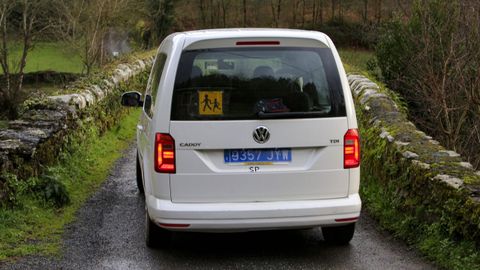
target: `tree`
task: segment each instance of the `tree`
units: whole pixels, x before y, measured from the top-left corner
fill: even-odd
[[[313,5],[312,9],[313,15],[312,22],[313,20],[313,27],[316,28],[314,27],[318,24],[322,25],[323,23],[323,14],[324,4],[324,0],[313,0]]]
[[[383,75],[389,86],[401,94],[409,104],[409,111],[412,120],[447,147],[467,156],[475,168],[480,167],[480,107],[480,68],[480,34],[478,26],[480,25],[480,3],[463,0],[454,1],[444,0],[431,1],[418,1],[412,11],[412,17],[405,21],[401,18],[385,25],[376,48],[376,55]]]
[[[8,118],[13,119],[17,117],[18,113],[18,103],[21,102],[23,93],[23,82],[28,53],[34,45],[36,38],[50,27],[51,9],[51,0],[39,0],[35,1],[23,0],[0,0],[0,63],[3,73],[2,81],[0,84],[0,103]],[[20,47],[20,55],[16,56],[12,52],[15,47]]]
[[[368,0],[363,0],[363,9],[362,16],[363,24],[366,24],[368,20]]]
[[[84,66],[84,70],[88,75],[95,65],[103,63],[104,56],[104,50],[103,43],[107,31],[118,25],[124,25],[126,20],[126,10],[131,11],[128,7],[131,3],[130,0],[104,0],[100,1],[80,0],[70,1],[72,0],[57,0],[55,5],[59,17],[55,25],[58,38],[64,41],[81,55]]]
[[[273,18],[274,26],[277,27],[279,26],[280,17],[281,9],[281,0],[271,0],[271,9]]]
[[[227,19],[226,21],[227,15],[227,7],[229,6],[229,2],[231,2],[228,0],[221,0],[222,17],[223,26],[224,28],[227,27]]]
[[[247,0],[243,0],[243,27],[246,27],[247,25]]]
[[[148,19],[152,22],[152,39],[155,44],[158,43],[168,34],[172,27],[174,22],[174,0],[146,0],[147,2],[146,7]]]

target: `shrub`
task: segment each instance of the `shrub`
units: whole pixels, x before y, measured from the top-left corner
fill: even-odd
[[[19,198],[24,192],[24,191],[28,189],[30,182],[21,180],[18,179],[16,175],[8,173],[0,175],[0,206],[12,208],[13,207],[18,206],[19,202]]]
[[[327,34],[333,41],[338,47],[360,47],[368,49],[374,48],[377,41],[377,29],[376,25],[372,24],[363,24],[343,21],[333,20],[335,21],[330,21],[325,24],[320,26],[318,30],[323,32]]]
[[[376,54],[382,74],[389,87],[397,91],[405,98],[408,103],[412,118],[421,128],[434,136],[446,146],[467,156],[476,168],[480,167],[480,157],[477,153],[480,149],[480,75],[478,71],[480,64],[480,34],[479,30],[480,18],[477,13],[480,8],[480,2],[461,0],[433,0],[431,1],[417,1],[414,6],[412,15],[408,20],[404,21],[398,18],[391,21],[383,26],[376,49]]]
[[[56,174],[46,174],[38,178],[33,188],[33,190],[36,196],[41,199],[57,208],[64,206],[70,203],[70,197],[65,185],[59,180]]]

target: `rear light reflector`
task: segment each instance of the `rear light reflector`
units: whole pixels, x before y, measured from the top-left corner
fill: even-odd
[[[278,41],[239,41],[235,43],[237,44],[235,45],[240,46],[246,46],[263,45],[280,45],[280,42]]]
[[[155,171],[161,173],[176,173],[175,158],[175,143],[173,138],[169,134],[161,133],[156,133],[155,144]]]
[[[357,129],[349,129],[345,135],[344,138],[344,167],[345,169],[358,167],[360,164],[360,141],[359,134]]]
[[[352,218],[347,218],[339,219],[335,219],[336,222],[350,222],[357,221],[358,219],[358,217],[354,217]]]

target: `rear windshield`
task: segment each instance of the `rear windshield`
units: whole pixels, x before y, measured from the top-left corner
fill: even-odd
[[[228,48],[193,50],[183,52],[178,69],[174,88],[172,109],[171,116],[172,120],[231,120],[301,118],[336,117],[346,116],[344,97],[338,72],[331,50],[327,48],[251,48]]]

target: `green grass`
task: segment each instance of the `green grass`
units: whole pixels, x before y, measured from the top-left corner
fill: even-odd
[[[374,58],[374,52],[366,50],[358,49],[344,48],[340,48],[339,52],[341,59],[347,72],[360,72],[368,70],[367,65],[368,61]]]
[[[82,73],[83,65],[80,55],[64,44],[60,43],[45,42],[35,43],[34,48],[27,54],[27,64],[24,72],[48,71],[52,71],[72,73]],[[12,46],[11,50],[13,59],[17,59],[20,57],[22,48],[19,46]]]
[[[88,132],[87,139],[75,145],[74,150],[69,153],[63,153],[62,160],[59,164],[49,168],[48,171],[53,172],[58,179],[65,185],[70,195],[71,202],[68,206],[58,209],[30,196],[24,196],[20,198],[20,207],[13,209],[0,209],[0,261],[13,260],[17,257],[28,255],[59,255],[61,245],[61,238],[65,225],[74,221],[76,212],[84,202],[105,180],[113,163],[121,156],[123,150],[131,144],[135,134],[135,125],[138,119],[140,111],[135,110],[126,115],[122,121],[100,137],[96,128],[91,128]]]

